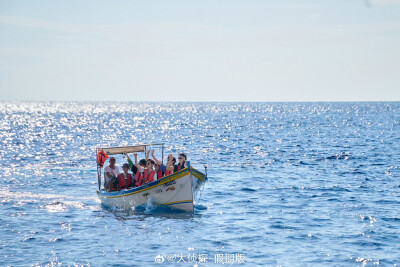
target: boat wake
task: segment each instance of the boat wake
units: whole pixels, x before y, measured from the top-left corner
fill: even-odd
[[[208,210],[208,206],[200,204],[196,204],[194,207],[195,212],[196,211],[199,211]]]
[[[11,191],[7,188],[0,188],[0,197],[2,205],[9,204],[15,207],[22,207],[26,205],[39,205],[40,208],[47,211],[51,213],[58,212],[66,212],[72,209],[89,210],[93,210],[98,209],[98,205],[93,204],[99,202],[97,198],[93,197],[80,197],[64,195],[56,194],[35,193],[27,191],[22,192],[16,191]]]
[[[177,209],[172,207],[160,205],[156,203],[151,199],[148,199],[147,203],[140,205],[136,206],[136,207],[129,210],[117,208],[118,207],[112,207],[112,208],[102,205],[102,208],[106,211],[111,213],[118,220],[142,220],[146,217],[158,217],[166,219],[188,219],[193,218],[194,214],[193,212],[189,212]]]
[[[178,214],[187,213],[187,212],[172,207],[161,205],[160,204],[155,202],[152,198],[149,198],[146,203],[135,207],[134,209],[136,213],[141,214],[139,213],[146,215],[153,215],[157,214],[159,215],[163,214],[176,213]]]

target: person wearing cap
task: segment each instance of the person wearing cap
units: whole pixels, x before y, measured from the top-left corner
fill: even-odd
[[[118,190],[119,191],[123,189],[127,189],[127,188],[132,186],[132,176],[129,172],[128,174],[129,168],[129,164],[125,163],[122,167],[123,172],[119,174],[118,174],[117,178],[119,179]]]

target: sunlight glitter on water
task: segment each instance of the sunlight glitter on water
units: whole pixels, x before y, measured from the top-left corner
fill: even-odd
[[[399,250],[399,217],[397,211],[400,170],[399,125],[400,104],[396,103],[72,103],[0,103],[0,161],[2,165],[0,184],[0,265],[48,265],[61,263],[65,265],[84,264],[99,266],[116,264],[131,265],[133,261],[139,265],[147,266],[155,264],[154,259],[157,255],[187,253],[189,247],[191,253],[208,255],[239,253],[245,254],[248,266],[297,266],[303,263],[310,265],[343,266],[358,264],[392,266],[400,262],[392,252]],[[96,195],[97,183],[94,148],[99,145],[116,145],[154,142],[165,142],[166,153],[187,153],[193,165],[202,170],[203,165],[208,165],[209,179],[202,195],[201,204],[196,206],[194,214],[178,213],[151,205],[128,211],[110,210],[101,206]],[[127,159],[119,156],[116,163],[121,164]],[[26,253],[19,257],[21,249]]]

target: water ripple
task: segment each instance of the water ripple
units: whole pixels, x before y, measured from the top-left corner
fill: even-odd
[[[400,250],[400,219],[398,215],[400,166],[400,104],[396,102],[368,103],[150,103],[126,102],[122,103],[34,102],[1,102],[0,107],[0,160],[2,167],[0,183],[0,265],[10,266],[94,265],[153,266],[157,255],[181,256],[208,254],[210,266],[215,263],[215,256],[243,254],[248,266],[300,266],[394,265],[400,263],[396,252]],[[96,196],[97,182],[94,150],[97,145],[115,146],[165,141],[167,153],[187,152],[194,167],[201,169],[207,164],[209,177],[200,205],[196,206],[193,215],[149,204],[130,211],[111,210],[101,206]],[[117,164],[121,165],[127,158],[117,157]]]

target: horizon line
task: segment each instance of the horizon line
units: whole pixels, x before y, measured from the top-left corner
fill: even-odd
[[[306,101],[295,101],[291,100],[285,101],[196,101],[190,100],[184,101],[180,100],[174,101],[167,101],[163,100],[159,101],[140,101],[118,100],[0,100],[0,103],[366,103],[387,102],[387,103],[394,102],[400,102],[400,100],[328,100]]]

